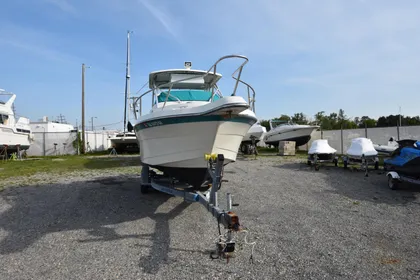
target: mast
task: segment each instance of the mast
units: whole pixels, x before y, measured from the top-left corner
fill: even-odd
[[[127,41],[126,68],[126,75],[125,92],[125,96],[124,115],[124,127],[123,134],[125,135],[127,123],[128,116],[127,115],[127,101],[129,97],[130,93],[130,85],[129,81],[130,77],[130,33],[132,33],[133,32],[128,30],[127,33]]]

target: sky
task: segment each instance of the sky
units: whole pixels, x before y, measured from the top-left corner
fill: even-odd
[[[215,0],[211,1],[181,0],[16,0],[0,2],[0,88],[18,95],[15,102],[17,114],[36,121],[44,116],[55,119],[60,113],[72,124],[81,123],[81,66],[84,62],[88,67],[85,73],[85,102],[86,126],[91,126],[90,120],[93,116],[95,129],[122,129],[124,97],[126,48],[127,30],[132,30],[131,41],[131,93],[136,93],[146,82],[150,71],[184,67],[184,61],[192,61],[192,68],[206,70],[221,56],[232,54],[245,55],[249,60],[242,75],[243,80],[252,85],[256,91],[256,115],[261,120],[301,112],[310,117],[320,111],[337,112],[341,107],[348,117],[365,116],[375,117],[400,113],[410,116],[420,115],[420,16],[420,1],[414,0],[397,1],[389,0],[258,0]],[[230,76],[240,61],[236,60],[225,64],[217,70],[223,75],[222,92],[229,96],[233,89]],[[150,110],[150,103],[143,102],[143,113]],[[240,95],[245,97],[245,91],[241,88]]]

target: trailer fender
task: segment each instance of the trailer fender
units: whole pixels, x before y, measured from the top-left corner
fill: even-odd
[[[401,179],[397,172],[393,171],[391,171],[389,172],[385,175],[390,176],[394,179],[401,180]]]

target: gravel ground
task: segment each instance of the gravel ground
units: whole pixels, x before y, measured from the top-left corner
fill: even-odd
[[[295,161],[273,157],[261,157],[256,160],[240,159],[226,168],[223,190],[231,192],[239,206],[235,209],[241,221],[250,231],[248,242],[256,241],[253,264],[249,261],[251,246],[243,246],[227,264],[225,260],[210,260],[209,253],[217,236],[217,223],[200,204],[186,204],[179,198],[156,192],[142,195],[139,190],[139,176],[128,172],[117,174],[103,170],[88,175],[85,170],[82,175],[75,173],[54,180],[43,177],[44,182],[57,182],[30,186],[8,188],[0,193],[0,279],[420,279],[420,189],[412,186],[398,191],[392,191],[387,188],[385,175],[372,172],[365,178],[362,173],[336,168],[322,168],[317,172]],[[220,196],[221,207],[225,204],[224,196]],[[76,179],[72,184],[72,176]]]

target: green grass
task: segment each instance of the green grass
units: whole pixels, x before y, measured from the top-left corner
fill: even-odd
[[[259,153],[258,157],[269,157],[276,156],[278,153],[278,149],[274,148],[258,147],[258,153]],[[279,156],[279,158],[283,157],[288,158],[307,158],[307,153],[308,152],[304,151],[297,150],[294,156]],[[254,157],[254,155],[245,155],[245,157]]]
[[[73,171],[87,169],[96,169],[117,168],[127,166],[140,166],[140,162],[138,157],[92,157],[72,155],[71,156],[37,157],[40,159],[31,159],[19,161],[0,161],[0,179],[4,179],[13,177],[30,176],[42,172],[61,174]]]

